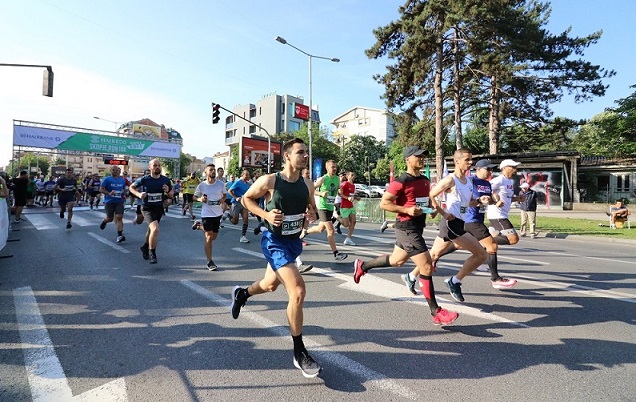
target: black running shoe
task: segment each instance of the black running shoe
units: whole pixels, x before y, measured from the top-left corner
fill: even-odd
[[[305,378],[314,378],[319,374],[321,370],[321,366],[310,356],[306,350],[301,353],[299,358],[294,357],[293,363],[296,368],[300,369],[302,373]]]
[[[337,233],[342,235],[341,226],[339,222],[336,226],[336,231]]]
[[[61,219],[65,219],[64,218],[65,214],[64,216],[64,211],[61,211],[59,215]]]
[[[235,286],[232,292],[232,299],[231,308],[232,318],[237,319],[240,313],[242,307],[244,306],[247,299],[246,294],[246,290],[239,286]]]
[[[116,242],[116,243],[120,243],[126,241],[126,240],[125,236],[121,235],[117,237]]]
[[[409,273],[402,275],[402,278],[409,291],[414,295],[418,294],[417,293],[416,288],[416,280],[411,281],[409,277]]]
[[[144,260],[149,260],[150,256],[149,255],[149,251],[148,247],[144,246],[141,246],[140,249],[142,252],[142,256]]]
[[[156,264],[157,262],[157,257],[155,252],[151,252],[150,254],[149,252],[149,259],[150,264]]]
[[[192,230],[198,230],[201,225],[201,222],[197,221],[196,220],[192,226]]]
[[[266,225],[262,222],[260,222],[254,230],[254,235],[256,235],[260,234],[262,230],[265,226]]]
[[[103,220],[100,224],[100,226],[99,226],[101,230],[104,230],[106,227],[107,223],[104,221]]]
[[[66,225],[67,230],[68,229],[72,228],[72,226],[70,222],[69,221]]]
[[[216,264],[211,260],[207,263],[207,269],[210,271],[215,271],[217,268]]]
[[[461,283],[453,283],[452,278],[453,277],[449,278],[444,281],[447,285],[449,287],[450,293],[453,298],[454,299],[459,302],[464,302],[465,300],[462,294],[461,287]]]

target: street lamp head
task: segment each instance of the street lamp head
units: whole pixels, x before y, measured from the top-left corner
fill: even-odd
[[[333,62],[340,62],[340,59],[338,58],[331,58],[330,60]]]
[[[275,40],[281,43],[282,44],[287,44],[287,41],[283,38],[279,36],[276,36]]]

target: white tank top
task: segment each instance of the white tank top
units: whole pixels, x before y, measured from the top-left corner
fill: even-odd
[[[447,212],[452,214],[457,218],[465,220],[465,215],[468,209],[469,203],[471,201],[473,192],[473,184],[471,178],[466,177],[466,184],[462,183],[456,176],[452,176],[455,184],[451,191],[446,194],[446,198]]]

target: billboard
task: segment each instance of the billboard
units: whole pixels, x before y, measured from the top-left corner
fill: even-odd
[[[138,156],[173,158],[179,158],[180,152],[180,145],[176,143],[162,142],[147,138],[137,138],[84,133],[73,131],[26,126],[14,125],[13,145],[71,151],[80,153],[85,152],[115,154]]]
[[[260,168],[266,171],[267,169],[268,140],[261,138],[242,137],[239,146],[239,166],[242,168]],[[280,170],[281,164],[281,142],[272,141],[270,159],[274,163],[272,169],[273,170]]]
[[[168,136],[162,137],[162,128],[160,127],[141,124],[133,124],[133,135],[150,137],[163,138],[167,139]]]
[[[302,104],[296,103],[294,103],[294,113],[293,117],[298,118],[304,120],[308,120],[309,118],[309,107]]]

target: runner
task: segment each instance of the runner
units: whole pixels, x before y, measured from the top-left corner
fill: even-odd
[[[366,262],[356,259],[354,263],[354,282],[359,283],[361,278],[372,268],[401,266],[411,259],[419,269],[419,282],[430,311],[434,325],[449,325],[458,318],[458,314],[439,307],[436,300],[432,277],[433,269],[431,263],[431,257],[422,235],[426,220],[425,208],[429,208],[430,203],[429,194],[431,185],[429,180],[420,173],[424,165],[423,158],[429,152],[416,146],[409,146],[404,149],[403,155],[406,161],[407,171],[398,178],[392,181],[383,195],[380,206],[383,210],[397,214],[395,227],[396,241],[392,255],[383,255]]]
[[[232,198],[232,208],[230,212],[230,220],[232,224],[236,225],[241,215],[243,223],[240,240],[241,243],[250,243],[246,236],[245,237],[248,227],[249,211],[241,204],[241,199],[250,187],[250,174],[248,170],[243,170],[240,179],[236,180],[229,189],[228,193]]]
[[[320,220],[319,224],[301,232],[300,238],[303,239],[307,234],[321,233],[326,230],[328,242],[334,256],[335,261],[342,261],[348,257],[347,253],[342,253],[337,250],[334,234],[334,228],[332,220],[334,208],[334,202],[339,189],[340,181],[337,175],[337,163],[332,160],[326,161],[327,174],[319,178],[315,183],[315,194],[320,197],[318,203],[318,213]]]
[[[144,176],[136,180],[130,187],[130,191],[142,201],[142,206],[141,210],[145,220],[148,224],[148,228],[145,237],[145,242],[140,248],[142,252],[142,256],[145,260],[149,260],[151,265],[157,263],[156,249],[159,238],[159,223],[164,213],[163,200],[164,195],[172,199],[173,194],[169,179],[165,176],[161,174],[161,162],[157,159],[152,159],[149,163],[150,175]],[[143,193],[138,190],[139,186],[143,186]]]
[[[86,187],[89,197],[89,201],[90,209],[92,210],[95,203],[95,208],[98,208],[101,196],[101,191],[100,193],[101,185],[101,181],[98,174],[96,173],[92,175],[92,178],[88,182]],[[119,177],[119,172],[118,175]]]
[[[223,212],[222,207],[225,203],[226,193],[225,186],[223,182],[216,179],[216,170],[214,164],[208,164],[204,171],[206,180],[198,184],[193,196],[194,200],[202,202],[201,213],[201,222],[196,221],[192,227],[193,230],[200,230],[204,231],[205,235],[204,251],[207,259],[207,269],[213,271],[218,268],[212,259],[212,243],[217,237],[219,231],[221,216]]]
[[[353,204],[354,200],[360,198],[355,196],[355,189],[354,180],[356,176],[354,172],[350,171],[346,173],[346,180],[341,183],[339,193],[341,197],[340,212],[340,217],[338,220],[338,229],[341,225],[348,229],[348,234],[343,243],[345,245],[353,246],[357,245],[351,239],[356,223],[356,210]]]
[[[15,223],[19,223],[22,221],[21,216],[23,209],[27,204],[28,198],[28,192],[29,176],[27,170],[23,170],[19,172],[18,176],[12,179],[13,191],[14,205]]]
[[[310,218],[315,208],[313,197],[314,188],[310,180],[301,177],[300,172],[307,164],[308,155],[306,146],[301,139],[296,138],[283,145],[285,167],[281,172],[262,176],[247,192],[242,200],[247,209],[267,221],[267,230],[262,233],[261,248],[268,263],[264,277],[245,288],[237,286],[233,289],[231,310],[233,319],[237,319],[248,298],[258,294],[274,291],[282,284],[288,293],[287,317],[293,342],[293,365],[300,370],[305,378],[313,378],[319,374],[321,367],[309,354],[304,345],[302,337],[303,323],[303,305],[306,291],[305,284],[294,263],[295,258],[302,253],[302,243],[299,237],[308,213]],[[257,203],[258,198],[266,196],[266,209],[260,208]]]
[[[104,207],[106,216],[100,225],[100,229],[104,230],[107,224],[114,220],[116,225],[117,235],[116,242],[120,243],[126,240],[123,234],[123,222],[124,204],[126,200],[126,179],[120,176],[121,169],[117,166],[111,166],[111,175],[104,178],[100,184],[100,193],[104,194]]]
[[[64,220],[65,214],[66,210],[68,213],[66,228],[69,229],[73,226],[71,224],[76,196],[79,195],[79,185],[73,174],[73,168],[66,168],[65,177],[59,178],[56,183],[55,188],[57,192],[58,202],[60,209],[60,218]]]
[[[135,207],[136,216],[133,220],[133,225],[142,224],[144,220],[144,217],[142,213],[142,200],[135,196],[130,190],[128,192],[130,196],[130,199],[134,201],[136,208]],[[150,175],[150,170],[145,169],[142,177]],[[136,188],[140,192],[144,192],[144,188],[142,184]],[[132,211],[132,204],[131,209]]]
[[[440,181],[431,190],[430,195],[432,205],[442,217],[439,226],[439,231],[431,250],[431,259],[436,262],[446,251],[450,247],[462,248],[471,253],[457,274],[445,280],[452,297],[459,302],[465,302],[461,289],[462,280],[487,259],[487,253],[477,239],[465,230],[464,225],[468,208],[481,205],[481,201],[473,196],[473,184],[471,179],[466,176],[472,165],[472,152],[466,148],[455,150],[453,158],[455,166],[453,174],[447,176]],[[446,211],[440,207],[436,197],[446,192]]]
[[[52,178],[54,177],[50,175],[48,180],[44,182],[45,193],[44,206],[45,206],[49,205],[51,208],[52,206],[55,194],[56,181]]]
[[[179,205],[180,203],[179,195],[181,187],[181,183],[180,179],[176,179],[173,186],[174,196],[174,200],[173,200],[175,205]]]
[[[189,207],[190,212],[190,216],[192,220],[196,219],[194,212],[192,208],[193,204],[193,196],[194,192],[200,181],[197,177],[195,172],[192,172],[189,177],[181,183],[181,188],[183,195],[182,214],[184,217]]]
[[[514,227],[508,218],[508,216],[512,202],[523,202],[526,196],[522,194],[518,196],[514,196],[514,182],[511,178],[517,173],[517,168],[520,163],[510,159],[505,159],[500,163],[499,167],[501,174],[490,181],[492,187],[493,197],[496,202],[492,205],[488,206],[487,214],[490,222],[490,226],[494,228],[493,233],[493,237],[498,245],[513,245],[518,243],[519,237]]]

